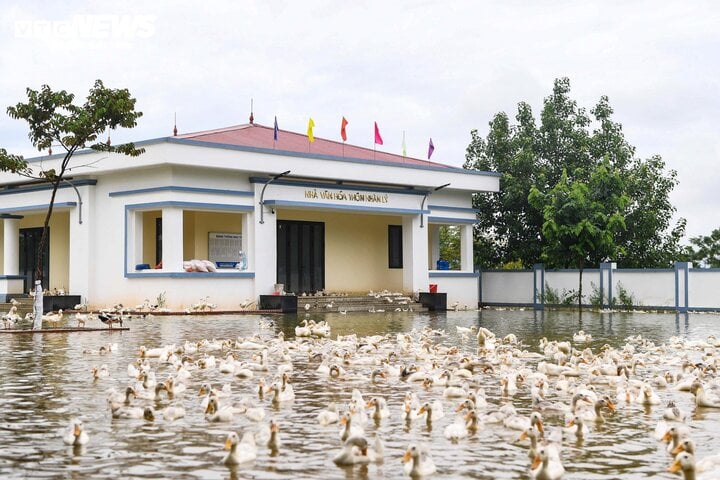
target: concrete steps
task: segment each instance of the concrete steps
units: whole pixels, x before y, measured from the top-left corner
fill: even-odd
[[[298,312],[319,313],[325,313],[342,311],[349,312],[377,312],[382,311],[386,312],[403,311],[427,311],[427,309],[420,304],[415,302],[407,295],[390,293],[388,294],[362,295],[334,295],[312,296],[302,296],[298,297]]]
[[[23,318],[27,313],[31,313],[33,310],[33,297],[21,297],[16,299],[19,303],[17,313]],[[10,310],[12,303],[8,302],[0,303],[0,316],[7,314]]]

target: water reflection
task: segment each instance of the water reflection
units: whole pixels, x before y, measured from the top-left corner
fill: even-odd
[[[0,335],[0,376],[4,385],[0,393],[0,474],[4,478],[153,478],[164,477],[262,479],[317,478],[354,479],[401,477],[400,456],[412,440],[429,445],[438,468],[437,478],[529,478],[527,446],[517,441],[517,434],[491,424],[456,445],[443,437],[444,427],[453,421],[455,401],[443,400],[447,416],[429,425],[422,419],[408,423],[399,418],[399,409],[405,392],[413,390],[425,398],[440,391],[396,381],[369,382],[366,377],[371,367],[347,367],[360,374],[343,381],[333,381],[316,375],[319,363],[300,348],[289,351],[293,361],[292,381],[297,395],[294,404],[273,406],[269,396],[260,401],[254,394],[257,380],[241,380],[209,370],[195,370],[189,390],[175,400],[187,410],[186,417],[172,422],[112,419],[104,398],[110,386],[122,390],[129,382],[126,365],[135,359],[141,345],[152,347],[200,340],[258,336],[268,340],[282,331],[289,340],[303,314],[273,317],[163,317],[130,323],[130,332],[97,332],[77,334]],[[434,341],[445,346],[459,345],[464,352],[475,353],[475,339],[463,340],[455,327],[482,326],[494,332],[500,338],[513,333],[535,353],[539,339],[567,340],[581,328],[594,337],[590,345],[596,352],[604,345],[620,346],[626,337],[640,334],[659,345],[675,334],[696,340],[718,332],[718,315],[615,313],[584,313],[581,318],[573,312],[488,310],[478,312],[357,314],[313,316],[316,320],[327,319],[335,336],[355,333],[361,336],[406,333],[428,326],[448,333]],[[692,413],[692,433],[705,454],[720,449],[720,439],[714,434],[720,426],[720,411],[693,409],[690,394],[661,390],[661,406],[624,406],[604,424],[593,426],[588,437],[566,441],[563,457],[568,478],[678,478],[664,472],[670,458],[651,434],[668,399],[677,399],[681,408]],[[284,445],[276,452],[261,446],[255,463],[229,468],[221,464],[223,440],[228,430],[244,431],[257,429],[257,424],[240,415],[231,425],[208,424],[198,406],[197,387],[206,380],[219,387],[224,382],[232,383],[234,401],[245,395],[280,423]],[[385,464],[338,468],[331,459],[340,446],[337,427],[319,427],[315,416],[331,402],[346,404],[353,388],[360,388],[367,399],[374,394],[385,398],[393,415],[387,421],[367,423],[366,432],[371,438],[378,434],[385,442]],[[529,385],[522,386],[513,398],[502,397],[495,375],[477,375],[478,386],[484,387],[491,411],[511,402],[522,415],[531,411]],[[72,416],[81,416],[90,435],[90,444],[83,450],[66,449],[58,434]],[[84,350],[96,350],[109,342],[118,342],[119,351],[110,355],[82,354]],[[93,382],[89,368],[106,364],[111,377]],[[168,376],[168,367],[152,362],[160,381]],[[548,425],[562,425],[562,415],[546,415]],[[639,371],[640,378],[650,379],[654,366]],[[165,397],[154,405],[160,410],[170,404]],[[238,352],[244,361],[254,352]]]

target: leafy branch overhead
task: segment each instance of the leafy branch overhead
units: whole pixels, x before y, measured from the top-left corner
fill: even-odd
[[[22,156],[9,154],[4,149],[0,149],[0,169],[25,176],[44,179],[52,184],[49,203],[37,252],[35,279],[43,281],[43,253],[47,240],[47,232],[58,188],[69,168],[70,160],[78,150],[88,148],[99,151],[120,153],[131,156],[141,155],[145,150],[137,148],[131,143],[116,146],[98,141],[100,135],[117,127],[130,128],[135,127],[143,112],[134,110],[136,101],[127,89],[116,89],[106,88],[101,80],[96,80],[83,105],[74,104],[75,96],[63,90],[54,91],[46,84],[38,90],[26,89],[27,102],[21,102],[7,108],[9,117],[26,121],[29,128],[28,136],[33,146],[41,152],[56,147],[63,149],[61,155],[50,158],[51,168],[34,171]],[[36,295],[35,318],[40,319],[42,312],[42,294]],[[34,328],[39,328],[40,323],[36,321]]]
[[[98,142],[98,137],[105,132],[119,127],[128,128],[135,127],[143,112],[135,111],[135,100],[126,89],[114,89],[106,88],[101,80],[96,81],[83,105],[76,105],[74,95],[63,90],[53,91],[48,85],[44,85],[38,90],[26,89],[28,100],[7,108],[7,112],[10,117],[27,121],[29,128],[29,138],[33,146],[40,151],[47,150],[54,146],[58,146],[64,150],[64,157],[58,169],[52,172],[44,172],[43,176],[50,181],[57,182],[65,172],[71,157],[78,149],[89,148],[99,151],[120,153],[132,156],[140,155],[144,150],[138,149],[131,143],[115,146],[105,142]],[[18,155],[8,155],[5,150],[0,150],[0,169],[22,174],[29,175],[30,170],[24,158]]]
[[[499,193],[475,194],[474,206],[479,212],[475,240],[476,262],[486,269],[519,262],[527,268],[544,257],[551,268],[567,264],[567,257],[547,255],[553,227],[549,225],[543,202],[529,200],[531,191],[537,190],[536,195],[549,195],[555,187],[566,181],[568,190],[564,195],[574,195],[568,200],[578,200],[583,195],[581,184],[593,191],[592,179],[599,180],[598,167],[606,169],[608,183],[601,186],[623,200],[624,207],[616,213],[602,212],[617,224],[622,217],[627,228],[613,228],[612,235],[618,248],[609,255],[597,239],[587,243],[595,252],[587,257],[589,262],[608,257],[622,267],[667,267],[677,260],[682,250],[679,243],[684,232],[685,220],[680,218],[673,227],[671,222],[675,209],[668,197],[677,183],[676,171],[666,171],[664,162],[658,155],[644,160],[635,157],[635,149],[625,138],[622,126],[612,118],[613,110],[607,97],[603,96],[589,112],[570,97],[570,81],[566,78],[556,79],[551,95],[544,99],[542,110],[537,120],[528,102],[519,102],[514,121],[504,112],[499,113],[490,121],[487,136],[482,138],[474,129],[466,154],[465,168],[496,171],[502,174]],[[572,228],[578,233],[592,234],[597,218],[590,216],[586,222],[577,221]],[[599,197],[586,205],[592,208],[592,202],[615,202],[613,197]],[[569,202],[575,208],[586,207],[574,202]],[[562,192],[554,191],[558,198]]]

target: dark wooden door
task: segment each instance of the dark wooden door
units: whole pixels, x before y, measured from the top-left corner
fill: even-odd
[[[311,293],[324,289],[325,260],[324,255],[324,222],[293,221],[279,220],[277,224],[277,283],[285,284],[284,291],[299,294],[304,292]]]
[[[37,268],[37,253],[41,238],[43,229],[41,228],[24,228],[19,230],[20,238],[19,248],[20,252],[19,267],[19,274],[24,277],[24,292],[28,292],[33,289],[34,285],[35,275]],[[43,278],[42,283],[43,289],[49,289],[49,255],[50,233],[48,228],[46,244],[44,248],[43,261]]]

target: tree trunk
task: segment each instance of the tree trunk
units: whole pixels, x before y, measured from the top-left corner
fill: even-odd
[[[33,304],[34,321],[33,322],[33,330],[38,330],[42,328],[42,317],[44,312],[43,291],[42,283],[43,277],[43,269],[44,249],[47,242],[47,234],[49,227],[49,223],[52,213],[58,187],[64,171],[64,166],[60,173],[62,174],[53,181],[53,187],[50,202],[43,226],[43,230],[36,254],[35,296]]]
[[[582,285],[583,269],[584,265],[582,262],[579,269],[579,282],[578,303],[578,307],[579,311],[582,311]]]

